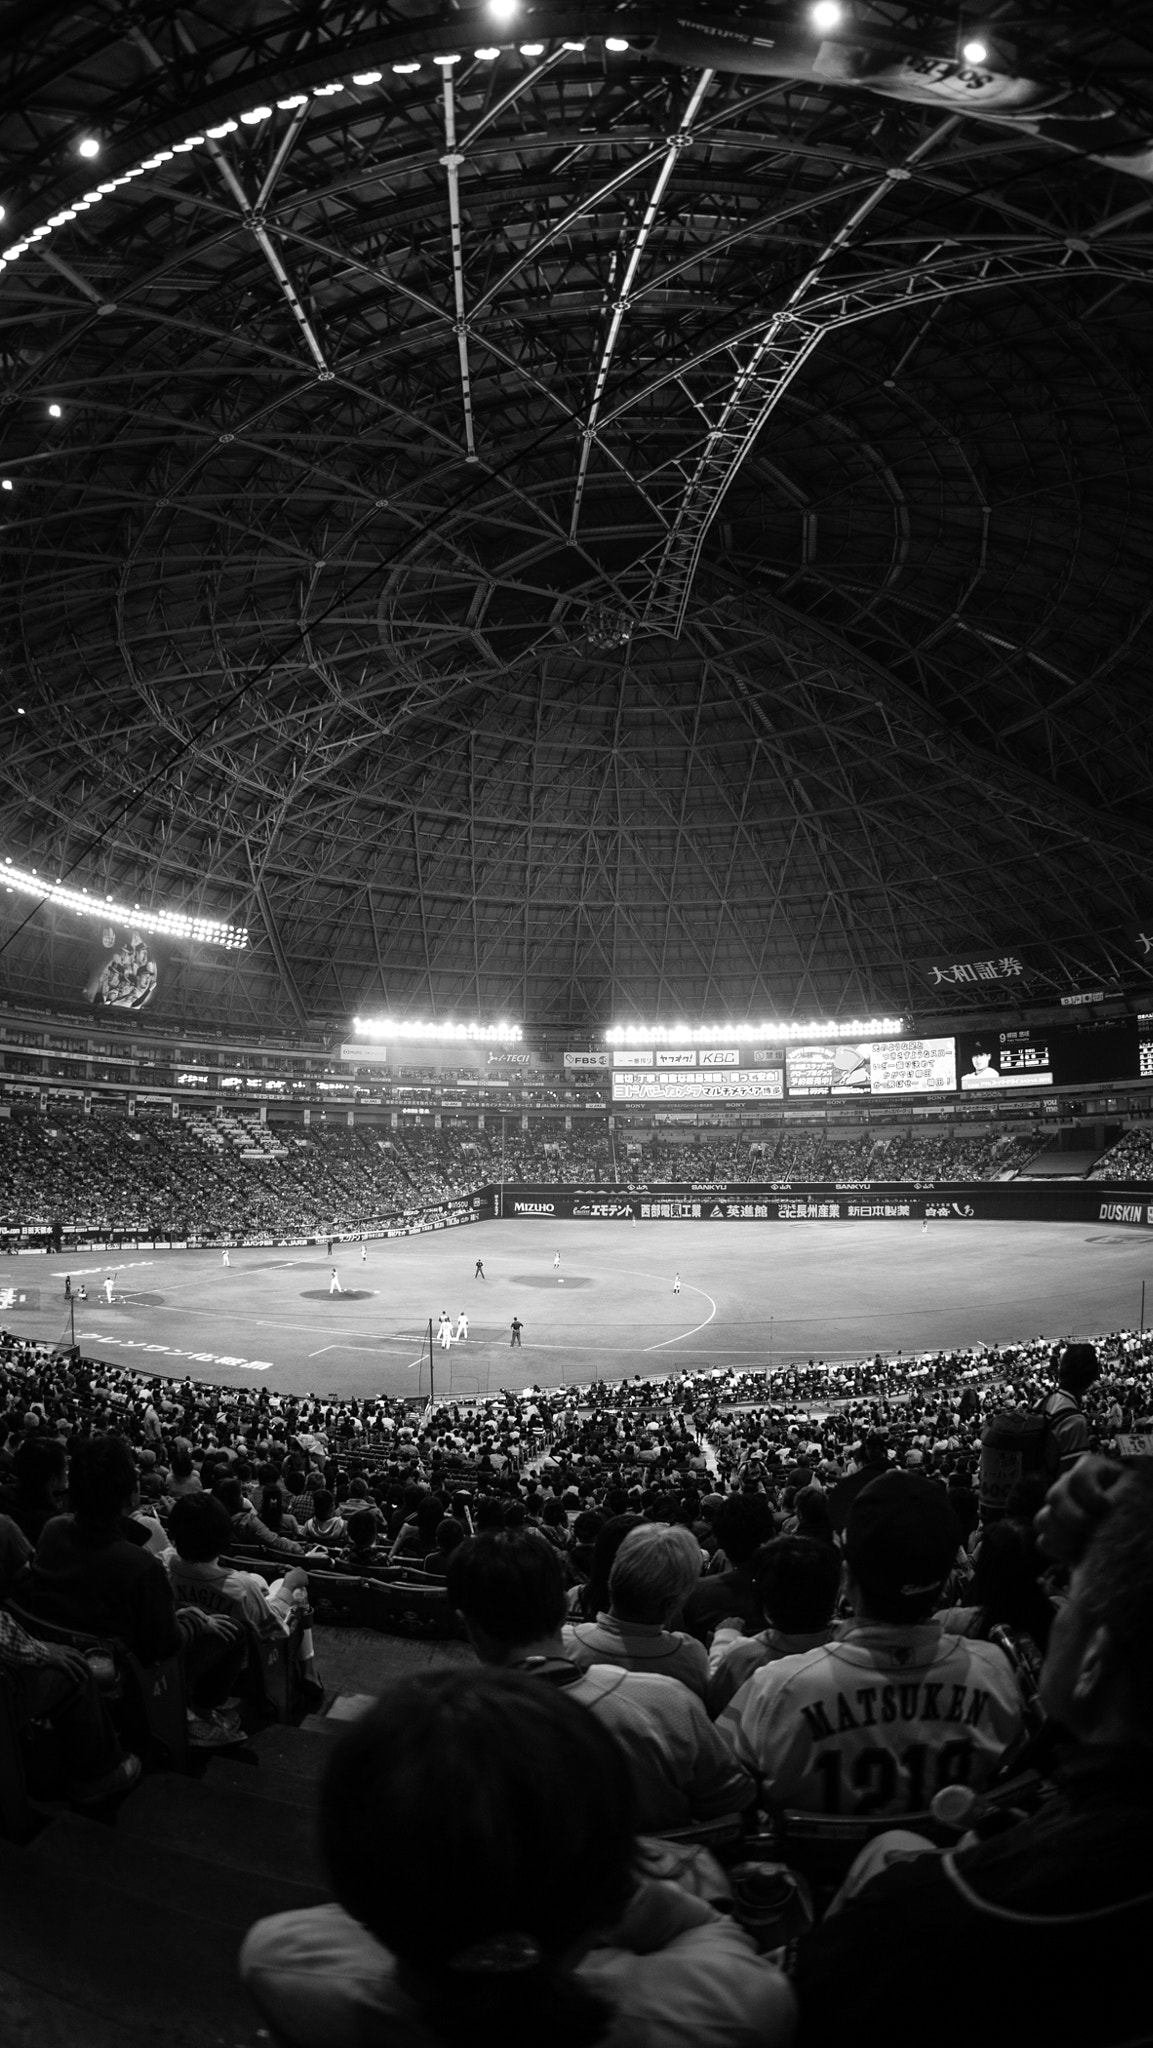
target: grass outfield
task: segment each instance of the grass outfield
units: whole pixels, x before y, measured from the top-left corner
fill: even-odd
[[[328,1294],[332,1262],[318,1249],[235,1249],[226,1271],[219,1252],[127,1252],[117,1264],[113,1304],[105,1305],[102,1283],[112,1261],[90,1252],[64,1259],[28,1255],[3,1262],[0,1280],[28,1299],[0,1307],[0,1320],[15,1333],[56,1340],[68,1329],[64,1273],[88,1288],[88,1302],[75,1304],[75,1333],[86,1355],[181,1377],[339,1395],[427,1393],[429,1386],[427,1331],[442,1310],[469,1314],[469,1339],[435,1353],[435,1392],[469,1397],[495,1390],[721,1366],[748,1368],[805,1359],[1021,1339],[1042,1332],[1054,1339],[1137,1325],[1144,1279],[1153,1317],[1153,1235],[1077,1224],[918,1223],[564,1222],[523,1221],[495,1222],[389,1241],[335,1248],[343,1296]],[[513,1315],[524,1323],[522,1350],[509,1348]],[[486,1280],[473,1277],[476,1258],[484,1260]]]

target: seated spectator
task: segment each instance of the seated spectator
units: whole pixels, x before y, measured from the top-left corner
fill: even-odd
[[[64,1445],[58,1438],[35,1435],[22,1438],[12,1460],[16,1482],[0,1491],[0,1514],[11,1517],[34,1547],[47,1522],[65,1510],[67,1485],[67,1456]]]
[[[758,1602],[768,1621],[767,1628],[746,1637],[737,1618],[718,1623],[709,1651],[708,1709],[714,1720],[756,1670],[781,1658],[796,1656],[828,1643],[834,1632],[834,1613],[841,1577],[840,1557],[828,1544],[802,1535],[780,1536],[761,1547],[752,1564]]]
[[[272,1509],[274,1520],[271,1524],[262,1515],[258,1515],[244,1494],[239,1480],[229,1477],[218,1481],[212,1494],[223,1506],[230,1518],[233,1541],[277,1555],[302,1557],[305,1553],[305,1544],[281,1532],[279,1495],[275,1496],[276,1504]]]
[[[436,1529],[445,1516],[445,1502],[440,1494],[426,1492],[419,1500],[413,1512],[404,1519],[396,1533],[390,1552],[390,1559],[395,1562],[421,1566],[424,1557],[435,1544]]]
[[[1144,1946],[1150,1923],[1148,1849],[1153,1810],[1153,1474],[1088,1459],[1054,1486],[1042,1521],[1056,1555],[1077,1558],[1067,1600],[1053,1623],[1041,1679],[1041,1703],[1074,1745],[1057,1768],[1057,1794],[1033,1817],[987,1840],[969,1838],[942,1856],[912,1830],[883,1835],[862,1854],[841,1896],[840,1909],[800,1940],[796,1969],[804,2048],[843,2038],[883,2038],[890,2048],[911,2048],[924,2039],[926,2011],[933,2009],[933,2040],[941,2048],[972,2048],[973,2020],[968,1999],[941,1999],[942,1957],[961,1956],[972,1982],[983,1987],[980,2034],[986,2048],[1020,2048],[1021,2042],[1139,2044],[1149,2040],[1149,1998]]]
[[[843,1536],[849,1510],[858,1493],[867,1485],[889,1470],[888,1437],[884,1432],[873,1430],[865,1435],[859,1446],[854,1446],[855,1468],[831,1489],[828,1498],[831,1518],[836,1531]]]
[[[280,1638],[290,1635],[297,1610],[308,1603],[308,1573],[300,1566],[290,1566],[281,1578],[268,1585],[260,1575],[217,1562],[232,1539],[232,1522],[218,1495],[187,1496],[173,1505],[168,1531],[175,1551],[167,1566],[176,1600],[220,1614],[224,1606],[259,1638]],[[305,1627],[300,1638],[299,1661],[303,1680],[319,1686],[311,1629]]]
[[[694,1638],[670,1626],[698,1581],[701,1563],[700,1547],[687,1528],[644,1524],[626,1534],[609,1574],[609,1608],[592,1623],[571,1624],[564,1630],[565,1653],[583,1666],[607,1663],[629,1669],[653,1671],[679,1680],[704,1699],[709,1668],[705,1649]]]
[[[827,1814],[897,1814],[923,1810],[941,1787],[958,1781],[982,1789],[1021,1742],[1024,1709],[1014,1675],[1001,1649],[947,1634],[931,1619],[958,1548],[958,1527],[942,1488],[918,1475],[893,1471],[862,1488],[850,1506],[846,1530],[847,1576],[855,1616],[825,1646],[771,1663],[748,1678],[719,1717],[718,1726],[740,1760],[759,1774],[771,1805]]]
[[[606,1521],[605,1515],[597,1509],[586,1509],[578,1513],[573,1524],[569,1554],[569,1564],[582,1586],[587,1583],[593,1567],[595,1543]],[[589,1619],[595,1619],[595,1612],[583,1617]]]
[[[49,1522],[41,1535],[32,1569],[29,1605],[47,1620],[75,1630],[120,1639],[146,1666],[179,1653],[190,1704],[188,1738],[194,1747],[213,1748],[243,1739],[238,1717],[224,1704],[248,1656],[243,1629],[225,1617],[177,1607],[164,1565],[148,1550],[149,1532],[131,1517],[137,1500],[136,1468],[127,1445],[117,1437],[98,1437],[75,1444],[69,1474],[70,1512]]]
[[[1038,1553],[1031,1523],[1007,1519],[989,1525],[983,1532],[974,1562],[968,1604],[942,1610],[937,1617],[944,1631],[982,1640],[993,1640],[993,1629],[1002,1628],[1031,1643],[1038,1667],[1046,1646],[1054,1615],[1054,1604],[1039,1582],[1044,1563]]]
[[[343,1518],[336,1513],[334,1496],[330,1490],[321,1487],[314,1495],[314,1512],[304,1524],[303,1536],[308,1544],[334,1550],[341,1546],[345,1537],[346,1525]]]
[[[202,1490],[202,1481],[194,1466],[190,1445],[179,1439],[173,1449],[166,1491],[171,1498],[176,1499]]]
[[[586,1584],[573,1590],[569,1597],[570,1613],[574,1619],[595,1621],[601,1611],[607,1610],[609,1603],[609,1575],[621,1545],[632,1529],[642,1525],[642,1516],[614,1510],[594,1537],[591,1567]],[[483,1526],[478,1514],[477,1530]]]
[[[464,1525],[453,1517],[445,1517],[437,1526],[435,1548],[426,1555],[423,1561],[423,1569],[428,1573],[439,1578],[446,1578],[450,1559],[455,1550],[467,1537],[467,1531]]]
[[[34,1554],[34,1547],[23,1530],[12,1517],[0,1513],[0,1601],[11,1593],[19,1594],[21,1581],[26,1577],[29,1564]]]
[[[339,1555],[341,1563],[366,1571],[375,1568],[379,1570],[388,1560],[389,1546],[380,1541],[380,1528],[377,1516],[371,1508],[360,1507],[347,1517],[346,1524],[346,1537],[345,1548]]]
[[[703,1578],[688,1596],[683,1613],[684,1628],[705,1646],[720,1618],[737,1616],[753,1630],[762,1627],[765,1618],[759,1605],[752,1568],[753,1555],[777,1533],[771,1506],[765,1496],[753,1493],[730,1496],[717,1508],[711,1525],[726,1567]]]
[[[0,1609],[0,1675],[7,1684],[18,1734],[22,1734],[34,1721],[47,1721],[58,1745],[69,1797],[75,1804],[93,1804],[126,1792],[141,1777],[140,1758],[123,1752],[91,1666],[79,1650],[40,1641],[27,1633],[11,1615]]]
[[[357,1477],[352,1480],[347,1488],[347,1497],[339,1503],[337,1512],[347,1521],[352,1514],[366,1510],[376,1513],[376,1508],[368,1484],[363,1478]]]
[[[741,1812],[750,1806],[755,1795],[752,1777],[732,1759],[696,1698],[674,1679],[595,1664],[584,1669],[565,1653],[562,1635],[565,1607],[563,1568],[558,1557],[526,1531],[481,1534],[458,1547],[448,1566],[448,1596],[464,1620],[470,1641],[482,1663],[526,1672],[564,1689],[611,1728],[627,1751],[638,1801],[638,1824],[643,1831],[656,1833]]]
[[[241,1977],[277,2036],[301,2048],[374,2040],[399,2048],[466,2048],[483,2041],[518,2048],[693,2044],[695,2048],[772,2048],[791,2039],[794,2001],[787,1982],[736,1925],[673,1884],[637,1883],[632,1791],[624,1755],[605,1729],[562,1694],[518,1673],[444,1669],[397,1681],[339,1741],[323,1783],[321,1837],[339,1904],[279,1915],[252,1928],[240,1954]],[[404,1855],[381,1854],[388,1842],[404,1842]],[[446,1843],[451,1845],[451,1883],[446,1881]]]
[[[810,1485],[799,1488],[794,1497],[794,1514],[784,1523],[782,1534],[803,1536],[824,1543],[834,1550],[838,1550],[838,1538],[834,1527],[828,1495],[819,1486]]]
[[[547,1540],[562,1554],[567,1554],[570,1547],[570,1535],[567,1509],[561,1499],[553,1498],[543,1502],[540,1518],[541,1529]]]
[[[302,1528],[296,1517],[289,1513],[285,1504],[285,1497],[277,1483],[264,1483],[257,1514],[265,1526],[278,1540],[277,1548],[282,1541],[300,1543],[302,1535]]]

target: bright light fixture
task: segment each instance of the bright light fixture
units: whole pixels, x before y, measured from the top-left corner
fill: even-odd
[[[62,418],[62,408],[59,403],[54,402],[49,404],[48,409],[50,417],[57,419]]]
[[[984,63],[988,56],[987,45],[979,37],[972,37],[965,41],[962,50],[962,54],[967,62],[978,65]]]
[[[543,55],[545,44],[538,42],[530,42],[519,45],[520,53],[526,56],[533,57]]]
[[[843,19],[843,9],[839,0],[817,0],[811,9],[810,18],[813,26],[819,30],[829,30],[838,26]]]
[[[518,0],[489,0],[488,10],[491,16],[498,22],[508,22],[514,19],[519,10]]]
[[[403,75],[417,72],[420,68],[419,60],[414,60],[394,64],[392,68],[395,73]]]
[[[483,61],[497,61],[502,53],[499,47],[491,46],[476,49],[474,54],[477,59]]]
[[[903,1019],[890,1017],[848,1021],[768,1022],[758,1025],[735,1025],[612,1027],[604,1033],[605,1044],[629,1047],[706,1045],[728,1043],[842,1039],[861,1040],[900,1035],[904,1029]]]
[[[100,152],[101,145],[98,139],[94,137],[85,137],[78,143],[78,153],[84,158],[95,158]]]
[[[258,106],[242,113],[240,117],[241,122],[247,125],[254,125],[272,116],[272,108],[265,106]]]
[[[12,480],[8,478],[0,479],[0,489],[11,493],[14,487]]]
[[[57,881],[50,884],[38,877],[35,869],[25,871],[5,859],[4,882],[16,891],[89,916],[114,919],[139,932],[147,932],[222,946],[226,949],[243,949],[248,945],[248,928],[230,926],[225,922],[175,911],[142,912],[115,905],[109,897],[101,901],[83,888],[77,890]]]
[[[605,48],[611,52],[618,53],[627,51],[629,47],[628,41],[622,37],[610,36],[605,38]]]
[[[372,70],[353,75],[353,83],[359,86],[366,86],[380,82],[383,74],[378,70]]]
[[[492,1025],[416,1022],[397,1023],[390,1019],[368,1019],[354,1018],[352,1028],[356,1035],[377,1043],[398,1039],[451,1042],[520,1043],[523,1036],[521,1027],[504,1022]]]

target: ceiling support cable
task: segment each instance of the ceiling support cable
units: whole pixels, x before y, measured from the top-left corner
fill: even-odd
[[[618,337],[630,303],[630,293],[647,245],[658,218],[663,198],[679,158],[693,140],[693,125],[715,74],[707,68],[698,78],[678,132],[671,137],[635,238],[618,294],[614,302],[582,436],[569,537],[574,543],[578,532],[584,487],[601,404],[610,374]]]
[[[249,847],[248,860],[256,899],[281,980],[298,1024],[303,1032],[310,1028],[310,1020],[284,948],[263,877],[255,864]]]
[[[310,107],[306,106],[296,110],[263,184],[257,203],[253,207],[217,141],[211,137],[206,137],[206,145],[225,184],[238,205],[245,225],[253,235],[283,294],[322,378],[327,381],[334,376],[286,268],[266,230],[263,209]],[[183,23],[177,19],[173,29],[186,54],[194,58],[200,56],[196,45]],[[161,61],[153,50],[149,56],[158,65]]]
[[[453,80],[451,67],[447,62],[442,65],[444,119],[446,154],[439,160],[446,172],[449,211],[455,311],[454,331],[456,336],[459,361],[467,461],[474,464],[478,459],[476,452],[464,285],[462,237],[459,188],[459,169],[465,159],[457,147]]]

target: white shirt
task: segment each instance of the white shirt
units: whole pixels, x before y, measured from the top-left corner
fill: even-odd
[[[979,1789],[991,1780],[1023,1732],[1023,1704],[1011,1665],[996,1645],[944,1634],[936,1622],[911,1625],[854,1622],[825,1646],[767,1664],[744,1683],[716,1724],[740,1761],[761,1774],[767,1798],[775,1805],[828,1814],[905,1814],[924,1810],[940,1787],[957,1781]]]

